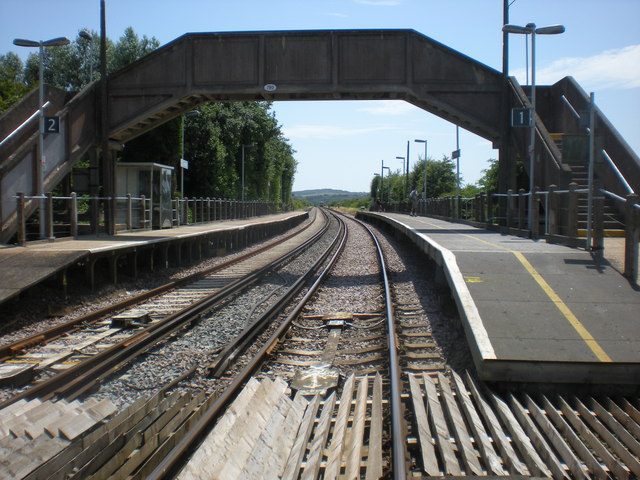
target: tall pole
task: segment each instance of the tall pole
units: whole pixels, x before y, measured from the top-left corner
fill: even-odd
[[[410,149],[410,141],[407,141],[407,145],[406,162],[406,188],[408,192],[410,190],[410,186],[408,181],[409,173],[409,169]]]
[[[241,176],[241,200],[243,203],[245,198],[244,187],[245,164],[245,146],[243,143],[242,148],[242,155]]]
[[[109,133],[108,122],[108,109],[107,68],[106,43],[106,9],[105,0],[101,0],[100,4],[101,10],[100,69],[101,73],[100,86],[100,106],[101,134],[101,151],[103,178],[103,197],[115,196],[114,171],[114,167],[113,160],[110,154],[108,137]],[[107,206],[105,210],[110,212],[109,216],[105,218],[108,233],[112,235],[115,234],[115,212],[111,212]],[[114,204],[109,201],[108,205]]]
[[[184,114],[181,119],[181,158],[180,162],[181,178],[181,186],[180,190],[182,199],[185,197],[184,192],[184,171],[183,162],[185,155],[184,149],[185,141],[184,143],[185,127],[185,121],[186,119]]]
[[[594,94],[592,91],[590,95],[589,114],[589,140],[588,189],[587,222],[587,241],[586,246],[587,250],[592,250],[592,226],[593,204],[593,197],[594,193],[593,188],[594,166],[594,158],[595,138],[594,134],[595,124],[595,103]]]
[[[529,157],[529,173],[530,177],[529,188],[528,211],[528,221],[529,229],[533,231],[533,217],[534,199],[535,177],[535,146],[536,124],[536,95],[535,72],[535,49],[536,27],[534,23],[529,23],[527,26],[531,33],[531,119],[530,134]]]
[[[460,172],[459,165],[460,157],[459,134],[459,127],[460,126],[456,125],[456,150],[457,154],[456,159],[456,196],[459,197],[460,195]]]
[[[44,173],[46,160],[44,150],[44,128],[45,126],[44,117],[44,46],[42,40],[39,43],[39,134],[38,151],[39,162],[37,170],[38,172],[38,189],[37,194],[41,197],[39,201],[39,235],[42,240],[45,236],[45,226]]]
[[[509,58],[508,60],[509,52],[509,47],[508,42],[509,38],[508,36],[508,32],[503,31],[503,73],[506,77],[508,75],[509,65]],[[503,0],[503,25],[509,24],[509,0]]]

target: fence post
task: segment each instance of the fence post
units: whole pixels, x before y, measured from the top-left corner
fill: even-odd
[[[593,193],[593,221],[592,250],[602,250],[604,247],[604,195],[601,190],[602,186],[600,180],[594,180]]]
[[[53,232],[53,194],[49,191],[46,195],[46,219],[45,221],[46,235],[49,241],[53,241],[55,238]]]
[[[507,193],[507,201],[506,218],[506,226],[509,228],[513,227],[512,226],[513,206],[513,190],[508,188]]]
[[[557,200],[557,186],[552,184],[548,188],[548,205],[549,209],[548,214],[549,221],[548,230],[549,235],[557,235],[558,231],[557,220],[558,211]]]
[[[539,191],[540,191],[539,187],[535,187],[533,194],[532,207],[533,209],[532,214],[531,237],[534,238],[538,238],[540,229],[539,226],[540,215],[539,206]]]
[[[130,193],[127,193],[126,198],[126,229],[131,231],[132,227],[132,197]]]
[[[114,194],[114,196],[110,197],[110,203],[109,201],[111,211],[109,216],[110,220],[110,228],[111,232],[110,233],[114,235],[117,234],[117,198]]]
[[[70,196],[71,196],[70,205],[70,233],[73,238],[78,237],[78,215],[77,198],[77,194],[73,191]]]
[[[140,199],[141,207],[141,216],[140,214],[141,222],[141,226],[143,229],[147,229],[146,206],[145,195],[141,195]]]
[[[625,257],[624,276],[635,283],[638,275],[638,261],[640,234],[640,211],[634,207],[640,202],[640,196],[634,193],[626,196],[625,220],[626,225],[625,238]]]
[[[24,192],[17,192],[17,203],[16,207],[17,217],[17,228],[18,244],[21,246],[25,246],[26,242],[26,222],[24,210],[25,196]]]
[[[524,227],[525,209],[525,201],[524,196],[525,190],[521,187],[518,192],[518,229],[522,231]]]
[[[567,210],[567,235],[571,237],[577,237],[578,227],[578,194],[577,190],[578,188],[578,184],[574,182],[569,184],[569,194]]]

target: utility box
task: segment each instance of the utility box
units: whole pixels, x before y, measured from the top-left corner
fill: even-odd
[[[147,213],[147,219],[151,221],[151,227],[155,229],[172,228],[172,185],[173,167],[155,163],[133,162],[135,163],[117,163],[116,168],[116,196],[123,197],[130,193],[133,198],[139,198],[143,195],[150,200],[151,211]],[[143,228],[141,208],[132,208],[132,228]],[[126,208],[118,208],[116,219],[117,224],[126,223]]]

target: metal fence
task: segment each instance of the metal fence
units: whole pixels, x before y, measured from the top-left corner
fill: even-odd
[[[510,190],[505,194],[489,194],[481,193],[472,198],[448,197],[420,199],[417,214],[423,216],[430,216],[467,223],[480,227],[531,238],[544,238],[548,241],[595,251],[603,249],[605,230],[616,229],[625,237],[624,276],[635,282],[638,275],[638,245],[640,241],[640,196],[631,191],[625,198],[594,185],[593,195],[589,195],[589,189],[581,189],[573,182],[568,190],[560,190],[552,185],[545,191],[535,190],[532,204],[531,219],[529,223],[529,193],[522,190],[516,193]],[[384,204],[385,211],[406,213],[410,211],[410,202],[401,201]],[[610,214],[605,208],[605,197],[611,198],[617,206],[618,215]]]
[[[51,193],[37,196],[28,196],[21,192],[16,195],[17,207],[17,244],[24,246],[28,240],[43,239],[53,240],[64,237],[76,237],[83,234],[94,234],[107,231],[105,218],[115,219],[115,232],[153,229],[153,211],[152,201],[144,196],[136,197],[129,195],[121,197],[99,197],[83,196],[72,193],[68,196],[55,196]],[[219,198],[185,198],[171,200],[170,227],[253,217],[288,211],[290,206],[277,202],[251,201],[241,201]],[[26,213],[31,202],[36,208],[29,217]]]

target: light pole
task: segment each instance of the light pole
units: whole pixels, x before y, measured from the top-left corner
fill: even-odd
[[[241,199],[243,203],[245,199],[245,148],[250,148],[255,147],[255,144],[243,144],[242,147],[242,154],[241,187]]]
[[[185,113],[182,118],[181,125],[181,157],[180,161],[181,179],[181,188],[180,190],[182,198],[185,198],[184,183],[184,170],[188,168],[188,162],[185,158],[185,139],[184,141],[185,133],[185,126],[186,116],[195,115],[200,115],[200,111],[196,110],[192,110]]]
[[[424,164],[424,195],[425,201],[426,203],[427,195],[427,151],[428,141],[425,139],[415,139],[414,142],[419,143],[424,143],[425,150],[424,159],[425,163]]]
[[[530,126],[529,163],[529,173],[530,179],[528,209],[528,221],[529,229],[533,231],[533,197],[535,185],[535,146],[536,124],[536,115],[535,111],[536,105],[535,61],[535,40],[537,34],[549,35],[563,33],[566,28],[562,25],[555,25],[544,27],[537,27],[534,23],[530,23],[525,26],[520,26],[508,24],[502,27],[502,31],[508,33],[531,35],[531,103]]]
[[[37,194],[41,197],[44,195],[44,172],[46,159],[44,153],[44,47],[69,45],[70,41],[67,37],[58,37],[44,41],[35,41],[23,39],[14,39],[13,44],[17,46],[30,47],[39,47],[39,131],[38,154],[39,159],[37,171],[38,183],[38,189]],[[39,228],[40,238],[44,238],[45,234],[44,217],[44,198],[41,198],[39,211]]]

